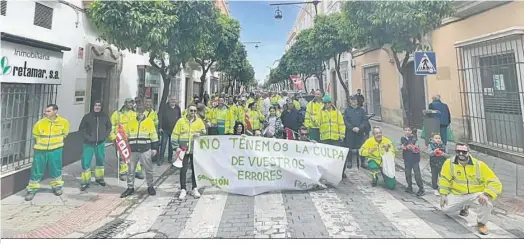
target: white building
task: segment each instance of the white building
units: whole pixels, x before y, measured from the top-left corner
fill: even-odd
[[[337,106],[342,108],[345,107],[346,101],[347,99],[343,88],[338,81],[334,66],[334,61],[332,60],[326,63],[326,70],[323,77],[324,85],[324,89],[330,93],[332,97],[336,102]],[[286,44],[286,50],[288,50],[295,42],[298,35],[301,31],[309,28],[313,28],[314,22],[315,9],[313,4],[304,4],[298,14],[294,25],[288,36],[288,40]],[[351,54],[348,51],[341,56],[341,74],[348,87],[351,95],[353,94],[351,82],[351,69],[349,69],[351,62]],[[325,15],[341,11],[341,5],[343,1],[336,1],[322,0],[317,6],[318,15]],[[319,89],[318,79],[315,77],[310,77],[305,82],[308,92],[312,89]]]
[[[0,20],[2,73],[0,77],[1,85],[1,126],[2,154],[1,175],[3,183],[5,177],[30,168],[33,142],[31,132],[32,127],[42,116],[46,104],[55,103],[59,106],[59,114],[69,120],[71,133],[66,140],[64,155],[64,165],[78,160],[81,151],[82,139],[78,129],[82,116],[89,111],[92,103],[96,100],[103,100],[104,110],[110,114],[123,104],[124,98],[133,98],[138,95],[149,95],[158,104],[162,90],[162,79],[149,65],[148,56],[139,50],[135,52],[121,51],[110,45],[97,41],[98,34],[89,21],[83,9],[85,1],[78,0],[58,1],[1,1],[1,9]],[[181,106],[185,106],[184,92],[187,82],[174,82],[170,92],[180,97]],[[189,71],[179,74],[178,81],[192,80],[185,78],[186,74],[195,79],[195,72]]]

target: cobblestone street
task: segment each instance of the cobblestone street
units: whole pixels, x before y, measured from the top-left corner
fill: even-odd
[[[417,198],[413,195],[404,192],[403,183],[403,172],[397,172],[397,178],[400,184],[396,190],[389,191],[381,187],[371,188],[366,170],[347,170],[349,176],[338,187],[324,190],[268,193],[252,197],[241,196],[224,193],[214,189],[204,189],[201,199],[195,199],[190,196],[185,200],[178,200],[176,192],[178,185],[178,174],[169,176],[160,186],[159,196],[148,197],[141,203],[130,209],[116,222],[110,223],[91,233],[86,233],[85,238],[524,238],[524,232],[504,229],[495,223],[489,223],[490,234],[486,236],[477,235],[475,224],[475,215],[473,210],[468,218],[456,217],[451,218],[442,214],[438,209],[436,196],[428,195],[423,198]],[[522,221],[516,225],[524,226]]]

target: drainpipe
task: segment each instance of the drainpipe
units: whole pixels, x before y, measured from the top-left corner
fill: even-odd
[[[58,0],[58,2],[67,6],[71,8],[75,11],[76,15],[75,28],[78,28],[80,20],[80,12],[86,13],[84,12],[87,12],[83,9],[75,5],[63,0]]]

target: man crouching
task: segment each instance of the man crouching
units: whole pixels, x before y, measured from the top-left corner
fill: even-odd
[[[137,164],[140,163],[145,170],[145,176],[148,188],[147,190],[150,195],[155,195],[156,192],[153,186],[153,166],[152,157],[156,155],[159,142],[154,122],[149,118],[144,115],[145,108],[143,104],[137,104],[136,113],[136,118],[131,118],[128,124],[127,135],[131,150],[131,155],[128,164],[129,173],[127,179],[128,188],[121,194],[121,198],[124,198],[133,194],[135,190],[134,189],[135,173]]]

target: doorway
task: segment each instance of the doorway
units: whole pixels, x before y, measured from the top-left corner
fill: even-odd
[[[410,62],[407,66],[408,71],[406,93],[408,101],[409,107],[408,111],[406,111],[409,125],[416,128],[421,129],[423,121],[423,112],[426,108],[426,94],[424,76],[415,75],[414,63]]]
[[[90,98],[89,103],[87,107],[89,107],[89,111],[91,111],[95,101],[98,100],[102,101],[102,108],[106,113],[110,113],[110,103],[111,105],[110,98],[110,82],[108,82],[109,77],[110,77],[109,73],[111,68],[115,66],[110,63],[98,60],[94,60],[92,76],[90,90]]]
[[[364,103],[367,113],[374,114],[376,119],[381,119],[381,91],[379,70],[379,66],[368,67],[364,68],[364,82],[363,80],[364,86],[364,99],[365,99]]]
[[[331,85],[333,88],[333,102],[338,108],[337,104],[338,106],[337,100],[338,102],[338,85],[336,71],[334,70],[332,71],[331,72]]]
[[[103,99],[103,95],[104,91],[103,90],[103,86],[105,82],[105,79],[103,78],[95,78],[95,76],[92,80],[91,93],[91,97],[90,102],[91,100],[90,107],[90,111],[94,110],[93,109],[94,104],[96,100],[102,101]]]

